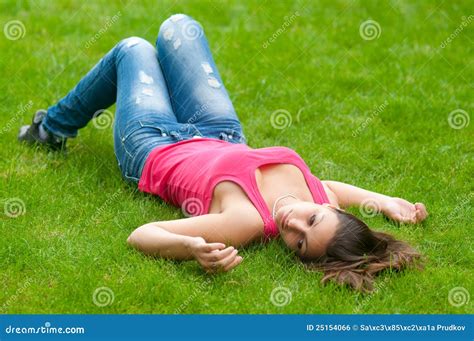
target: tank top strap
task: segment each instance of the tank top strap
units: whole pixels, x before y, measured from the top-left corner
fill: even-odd
[[[246,177],[247,181],[243,181],[242,185],[245,186],[244,190],[258,211],[264,223],[264,234],[266,239],[272,238],[278,235],[279,233],[276,223],[265,201],[258,188],[255,175],[256,169],[266,164],[278,163],[282,163],[282,159],[276,160],[278,159],[271,160],[267,159],[262,162],[256,162],[246,167]],[[291,158],[285,159],[283,163],[291,164],[297,167],[302,173],[313,198],[313,201],[320,204],[329,202],[327,196],[321,183],[311,172],[305,163],[300,159]]]
[[[256,164],[248,169],[251,186],[252,187],[247,190],[251,192],[248,193],[250,198],[254,204],[263,220],[264,224],[264,234],[267,239],[269,239],[278,235],[278,229],[274,220],[272,214],[268,208],[266,203],[260,192],[256,181],[255,172],[257,168],[262,165]]]

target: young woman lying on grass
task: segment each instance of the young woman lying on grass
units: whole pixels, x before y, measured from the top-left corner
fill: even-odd
[[[324,271],[324,282],[331,279],[361,290],[370,290],[374,274],[389,268],[401,270],[413,263],[420,255],[405,242],[396,240],[388,234],[371,230],[366,224],[341,208],[361,205],[369,200],[381,212],[394,221],[416,224],[424,220],[428,214],[424,205],[376,193],[336,181],[319,181],[295,151],[284,147],[253,149],[246,145],[241,125],[214,62],[201,26],[190,17],[178,13],[165,21],[160,28],[155,48],[145,40],[134,37],[122,40],[62,99],[46,111],[36,112],[31,125],[20,128],[19,140],[44,145],[56,150],[65,148],[66,139],[77,135],[77,131],[115,102],[114,147],[119,167],[125,179],[135,182],[141,191],[153,194],[193,215],[184,219],[153,222],[139,227],[128,237],[128,243],[145,254],[179,260],[196,259],[206,272],[230,271],[243,261],[237,250],[247,244],[280,237],[295,254],[310,267]]]

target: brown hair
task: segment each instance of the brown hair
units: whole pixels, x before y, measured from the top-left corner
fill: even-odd
[[[359,291],[368,292],[373,291],[373,281],[375,275],[385,270],[394,270],[399,271],[412,266],[421,268],[421,255],[406,242],[398,240],[386,233],[371,230],[366,224],[355,216],[339,209],[335,209],[339,220],[339,224],[333,238],[329,241],[325,255],[316,259],[302,259],[307,268],[322,271],[324,275],[321,282],[335,281],[340,284],[346,284]]]

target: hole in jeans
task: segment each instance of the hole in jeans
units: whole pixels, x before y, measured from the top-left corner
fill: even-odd
[[[154,80],[151,76],[147,75],[144,71],[140,71],[139,74],[139,78],[141,83],[148,84],[153,84]]]
[[[163,35],[163,36],[166,41],[170,41],[173,37],[174,33],[174,29],[173,28],[170,28],[166,29]]]
[[[175,40],[173,44],[174,50],[177,50],[181,45],[181,39],[179,38]]]
[[[205,73],[208,75],[212,73],[213,73],[213,69],[212,68],[208,62],[205,62],[201,63],[201,65]]]
[[[219,88],[221,87],[221,83],[214,77],[209,77],[208,79],[208,83],[211,87],[215,88]]]
[[[142,90],[142,94],[149,96],[153,96],[153,90],[150,88],[145,88]]]

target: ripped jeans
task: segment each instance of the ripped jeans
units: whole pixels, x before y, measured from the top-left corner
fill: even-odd
[[[53,134],[64,137],[75,137],[78,130],[97,117],[95,125],[100,127],[101,120],[105,122],[112,117],[98,116],[111,114],[105,109],[117,102],[113,129],[114,139],[114,149],[119,167],[125,179],[135,182],[139,181],[147,156],[156,147],[196,137],[207,137],[220,139],[233,143],[246,143],[240,122],[218,72],[202,28],[198,22],[186,15],[177,14],[172,16],[161,25],[156,43],[156,49],[144,39],[133,37],[122,40],[100,60],[98,64],[62,99],[56,104],[48,108],[48,112],[43,122],[44,127]]]

